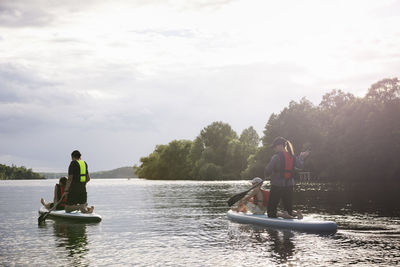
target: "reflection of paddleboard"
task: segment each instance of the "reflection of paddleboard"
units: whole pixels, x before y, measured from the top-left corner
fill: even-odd
[[[254,224],[269,227],[285,229],[301,231],[305,232],[327,234],[332,234],[336,233],[337,229],[337,224],[332,221],[317,221],[306,217],[300,220],[296,219],[270,218],[266,215],[256,215],[249,213],[236,212],[231,210],[227,211],[227,217],[233,221],[241,223],[250,224]]]
[[[91,222],[99,222],[103,219],[102,218],[99,214],[94,213],[88,214],[82,213],[79,211],[75,211],[68,213],[64,211],[66,210],[54,210],[49,213],[48,218],[52,218],[54,219],[58,218],[76,220],[74,221]],[[39,210],[39,214],[42,214],[48,212],[48,211],[45,207],[41,207]]]

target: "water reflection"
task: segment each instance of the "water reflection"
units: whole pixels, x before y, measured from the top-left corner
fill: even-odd
[[[260,250],[262,247],[264,257],[266,257],[266,262],[273,262],[277,264],[284,264],[292,259],[296,251],[294,240],[295,235],[292,231],[258,227],[249,225],[239,225],[238,228],[239,232],[239,236],[236,236],[231,232],[230,238],[239,242],[239,243],[250,244],[256,250]],[[242,234],[247,232],[247,238]]]
[[[69,257],[84,258],[86,254],[87,254],[89,250],[87,247],[88,244],[86,232],[86,223],[74,223],[62,221],[55,221],[53,225],[54,235],[56,239],[57,247],[64,247],[67,251]]]
[[[375,187],[371,192],[365,184],[339,187],[315,184],[299,185],[295,193],[296,200],[295,205],[303,210],[305,215],[324,220],[332,220],[338,222],[339,230],[335,236],[321,236],[296,232],[258,228],[229,221],[226,216],[228,208],[226,201],[231,196],[249,188],[248,181],[219,182],[163,181],[132,180],[99,180],[91,186],[91,201],[104,219],[100,224],[77,224],[70,222],[47,220],[44,226],[37,229],[37,201],[55,181],[18,182],[11,181],[9,186],[0,181],[0,199],[4,200],[0,208],[0,265],[11,266],[218,266],[346,266],[351,264],[389,266],[400,266],[400,208],[398,201],[399,187],[394,186],[384,191]],[[388,212],[381,213],[383,206],[387,207]],[[9,209],[9,203],[13,203],[14,209]]]
[[[86,229],[87,225],[84,223],[74,222],[62,220],[57,220],[53,221],[49,221],[42,225],[39,225],[40,228],[44,228],[50,230],[52,227],[53,231],[53,236],[55,240],[55,248],[57,255],[58,259],[65,259],[68,261],[68,265],[73,266],[89,266],[89,261],[87,256],[89,251],[88,244],[89,244],[87,236]],[[61,249],[64,248],[65,250]]]
[[[267,229],[266,231],[268,232],[270,239],[272,256],[273,257],[280,263],[286,263],[293,255],[295,250],[295,246],[293,242],[293,238],[294,236],[293,232],[283,230]]]

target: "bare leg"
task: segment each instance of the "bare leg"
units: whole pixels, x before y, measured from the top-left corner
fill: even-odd
[[[65,207],[65,211],[68,213],[76,210],[80,210],[81,209],[81,205],[79,204],[75,204],[77,205],[66,205]]]
[[[241,212],[246,213],[248,210],[246,206],[247,205],[242,204],[237,207],[237,212]]]
[[[46,203],[44,199],[42,197],[41,199],[41,203],[46,209],[50,209],[51,208],[50,205],[52,203]]]

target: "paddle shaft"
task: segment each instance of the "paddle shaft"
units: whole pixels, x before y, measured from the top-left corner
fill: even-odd
[[[38,219],[38,221],[39,223],[45,220],[48,215],[51,211],[55,210],[57,206],[61,203],[65,196],[65,194],[63,194],[63,195],[58,202],[54,205],[53,206],[48,212],[44,213],[41,215],[40,216]]]
[[[240,193],[233,196],[227,201],[229,206],[231,206],[240,200],[249,192],[258,186],[263,183],[263,181],[261,182],[256,184],[246,191]]]

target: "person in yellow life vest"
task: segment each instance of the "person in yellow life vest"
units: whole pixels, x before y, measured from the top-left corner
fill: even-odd
[[[41,202],[44,207],[49,210],[49,209],[53,208],[54,204],[59,202],[64,193],[65,188],[67,180],[67,177],[62,177],[59,179],[59,183],[55,185],[54,191],[54,195],[53,202],[47,203],[46,202],[43,198],[41,198]],[[64,197],[61,202],[62,203],[59,203],[55,209],[58,210],[64,210],[67,199],[67,197]]]
[[[72,160],[69,166],[68,174],[68,178],[64,194],[68,196],[67,202],[65,207],[65,211],[69,212],[77,210],[81,211],[83,213],[92,213],[94,209],[94,206],[88,207],[87,200],[87,196],[86,185],[90,180],[90,178],[87,163],[81,159],[81,154],[77,149],[71,153],[71,158]]]
[[[255,177],[251,182],[253,186],[260,184],[248,193],[245,197],[240,200],[236,209],[233,209],[239,212],[245,212],[245,213],[249,211],[254,214],[264,214],[267,210],[268,206],[269,194],[269,190],[261,189],[263,181],[260,177]],[[288,219],[294,219],[295,217],[290,215],[286,212],[277,212],[277,216]],[[294,214],[301,216],[301,211],[293,211]]]

